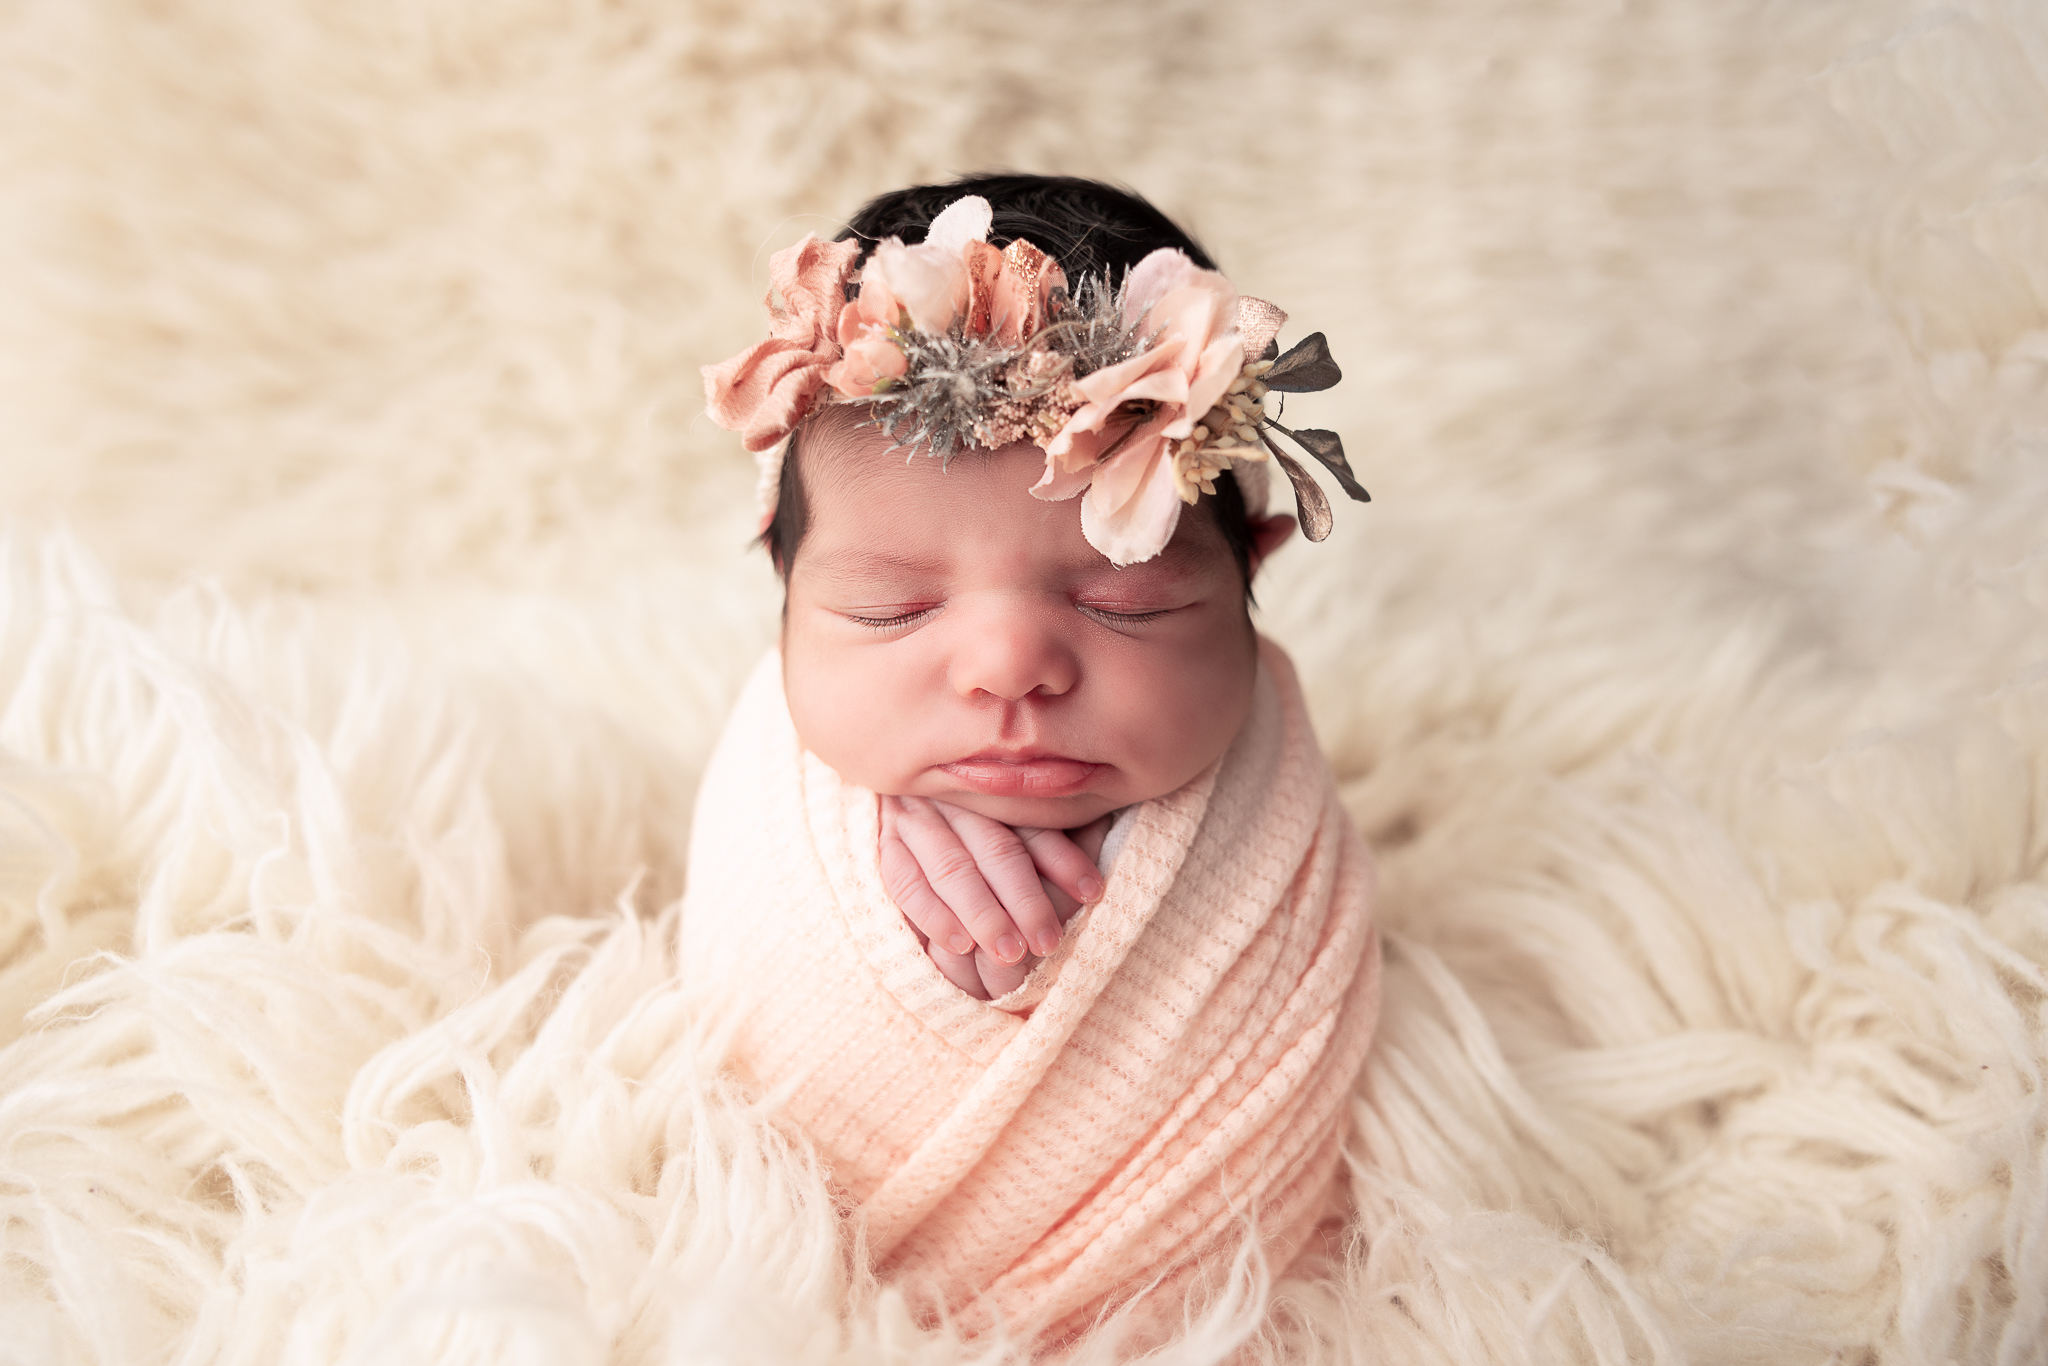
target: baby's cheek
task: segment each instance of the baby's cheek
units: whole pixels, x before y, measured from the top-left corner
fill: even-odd
[[[785,691],[793,723],[802,746],[849,782],[883,793],[902,791],[899,759],[905,751],[900,720],[894,713],[886,688],[877,690],[867,671],[847,661],[826,659],[802,651],[785,659]]]
[[[1133,713],[1130,724],[1140,727],[1151,781],[1169,791],[1194,778],[1227,749],[1248,716],[1255,677],[1255,663],[1241,669],[1227,656],[1220,660],[1213,656],[1202,660],[1187,659],[1174,671],[1173,684],[1151,694],[1157,701]]]
[[[792,721],[804,748],[827,759],[840,748],[842,699],[822,681],[830,674],[799,639],[785,644],[784,689]]]
[[[1150,747],[1153,756],[1151,766],[1152,785],[1168,790],[1184,784],[1201,771],[1227,744],[1227,737],[1218,743],[1218,735],[1229,729],[1227,720],[1191,708],[1186,710],[1161,708],[1163,719],[1155,722]]]

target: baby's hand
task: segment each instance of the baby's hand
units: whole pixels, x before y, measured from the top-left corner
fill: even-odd
[[[1108,816],[1077,832],[1008,826],[943,802],[913,797],[883,797],[880,865],[886,888],[921,935],[941,973],[963,990],[983,1000],[1003,995],[1023,981],[1035,961],[1056,949],[1064,922],[1103,889],[1094,861],[1108,827]]]

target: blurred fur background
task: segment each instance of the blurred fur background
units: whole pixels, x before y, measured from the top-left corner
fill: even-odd
[[[0,1361],[958,1361],[1009,1351],[917,1328],[857,1264],[818,1173],[716,1078],[716,1042],[673,990],[673,919],[695,778],[733,692],[776,628],[776,586],[749,538],[751,462],[703,417],[698,369],[757,338],[768,255],[887,188],[991,167],[1091,175],[1133,186],[1194,231],[1236,283],[1327,334],[1347,380],[1311,401],[1377,499],[1270,566],[1261,624],[1294,652],[1349,805],[1382,856],[1388,1016],[1358,1097],[1349,1260],[1196,1326],[1178,1360],[2024,1362],[2048,1357],[2048,13],[2032,0],[1453,0],[1293,4],[500,0],[17,0],[0,10],[0,1097]]]

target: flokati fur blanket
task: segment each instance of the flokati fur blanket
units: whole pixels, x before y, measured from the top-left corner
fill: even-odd
[[[675,935],[693,796],[722,721],[776,628],[775,579],[750,541],[752,465],[702,414],[696,367],[758,339],[767,256],[884,188],[984,167],[1075,172],[1129,182],[1187,224],[1235,281],[1328,335],[1346,380],[1316,401],[1376,502],[1261,570],[1259,629],[1287,646],[1346,808],[1376,856],[1383,1002],[1340,1171],[1358,1233],[1334,1263],[1261,1283],[1251,1266],[1165,1360],[1402,1364],[2032,1363],[2048,1340],[2048,405],[2048,9],[2035,0],[1323,0],[1233,9],[1195,0],[853,0],[823,21],[811,0],[22,0],[0,7],[0,1339],[0,1363],[938,1366],[1000,1361],[1016,1340],[928,1328],[856,1258],[819,1162],[723,1077],[679,985]]]
[[[740,1069],[817,1148],[857,1215],[864,1252],[926,1305],[981,1333],[996,1324],[1068,1343],[1116,1301],[1155,1286],[1144,1316],[1160,1331],[1191,1317],[1180,1302],[1202,1272],[1231,1266],[1249,1224],[1276,1270],[1289,1266],[1321,1221],[1344,1216],[1332,1186],[1352,1087],[1377,1015],[1379,951],[1371,930],[1371,861],[1339,802],[1284,652],[1265,642],[1252,715],[1225,757],[1184,789],[1133,808],[1120,830],[1103,897],[1072,920],[1059,950],[1014,991],[992,1004],[971,999],[943,978],[883,888],[879,866],[879,801],[802,751],[784,703],[779,655],[758,666],[712,759],[698,804],[682,930],[684,972],[713,1018],[731,1019]]]

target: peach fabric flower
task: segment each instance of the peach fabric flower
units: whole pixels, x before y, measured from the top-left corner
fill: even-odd
[[[830,366],[840,359],[840,348],[830,329],[843,304],[843,290],[859,251],[858,243],[823,242],[808,234],[801,243],[775,254],[770,260],[770,290],[766,300],[771,316],[770,337],[724,362],[703,368],[709,414],[721,427],[741,432],[746,450],[759,454],[777,445],[809,410]]]
[[[1143,258],[1125,283],[1125,326],[1140,328],[1151,344],[1143,353],[1080,379],[1076,386],[1087,401],[1046,445],[1047,470],[1031,491],[1042,499],[1059,500],[1084,492],[1081,523],[1088,542],[1120,567],[1156,556],[1171,538],[1182,506],[1172,472],[1174,443],[1186,438],[1244,368],[1237,293],[1221,273],[1200,268],[1177,249],[1163,248]]]
[[[836,337],[845,355],[826,375],[827,383],[841,394],[855,398],[868,396],[907,373],[907,359],[889,333],[905,320],[900,305],[884,279],[870,271],[864,272],[859,298],[845,304],[839,315]]]

